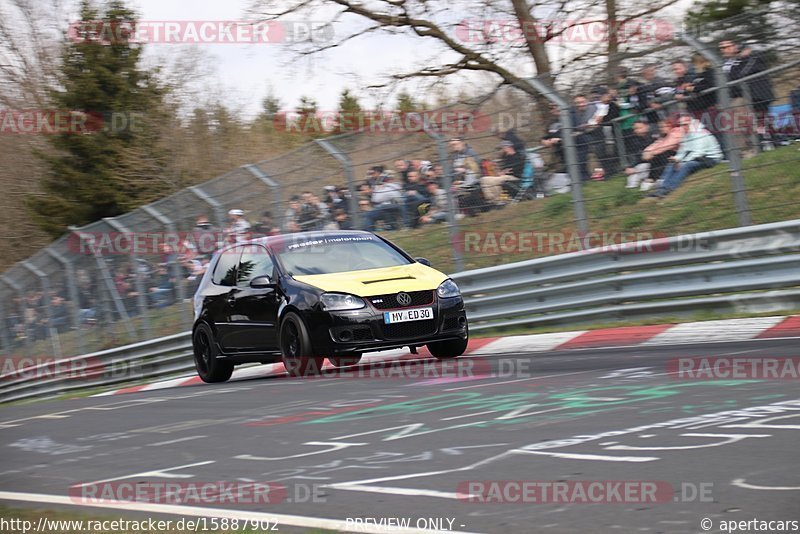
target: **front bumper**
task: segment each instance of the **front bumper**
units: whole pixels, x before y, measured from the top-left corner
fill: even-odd
[[[395,349],[406,346],[420,346],[431,342],[467,338],[468,334],[467,320],[462,297],[440,298],[436,295],[432,304],[411,307],[433,307],[434,319],[390,324],[385,324],[383,311],[368,303],[365,308],[359,310],[332,312],[321,311],[310,313],[307,322],[315,354],[327,355]]]

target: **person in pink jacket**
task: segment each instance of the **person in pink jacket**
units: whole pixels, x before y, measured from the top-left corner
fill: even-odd
[[[663,119],[658,124],[660,135],[658,139],[643,150],[640,160],[631,168],[637,172],[629,174],[625,169],[628,176],[628,187],[636,187],[641,183],[640,189],[644,191],[649,190],[660,176],[669,162],[669,158],[676,154],[684,133],[682,129],[677,125],[673,119]]]

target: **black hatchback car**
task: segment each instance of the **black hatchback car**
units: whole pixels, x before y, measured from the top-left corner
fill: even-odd
[[[204,382],[222,382],[229,379],[235,365],[248,362],[274,363],[282,361],[290,375],[306,375],[319,371],[326,356],[336,367],[357,364],[364,352],[425,345],[436,358],[453,358],[463,354],[467,347],[468,326],[462,298],[456,283],[421,259],[416,260],[385,239],[369,232],[337,231],[333,232],[311,232],[268,237],[228,246],[214,255],[194,297],[193,351],[198,374]]]

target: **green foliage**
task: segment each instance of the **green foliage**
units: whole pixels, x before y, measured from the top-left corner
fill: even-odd
[[[345,88],[340,95],[339,104],[339,112],[343,114],[356,114],[362,111],[362,110],[357,97],[351,94],[349,89]]]
[[[44,194],[25,198],[35,222],[53,237],[63,233],[69,225],[83,225],[102,218],[119,215],[163,192],[162,178],[157,176],[157,162],[168,156],[156,147],[159,124],[166,121],[162,107],[164,91],[155,81],[153,74],[139,68],[141,48],[122,39],[104,42],[86,30],[79,35],[83,40],[66,42],[63,46],[59,87],[50,94],[52,109],[86,113],[88,127],[47,137],[53,150],[36,152],[46,165],[48,172],[42,183]],[[110,2],[102,14],[93,9],[87,1],[83,1],[80,14],[82,21],[102,20],[111,23],[135,21],[135,14],[119,1]],[[156,162],[156,169],[141,167],[139,154],[147,154],[149,162]]]
[[[271,88],[266,97],[262,100],[262,104],[263,112],[266,118],[271,119],[277,114],[281,107],[281,103],[279,99],[275,96]]]
[[[410,94],[406,91],[402,91],[398,94],[397,101],[397,109],[402,113],[406,113],[416,111],[418,110],[418,106]]]
[[[315,99],[307,96],[300,96],[300,102],[297,109],[297,113],[304,116],[309,116],[317,114],[318,105]]]

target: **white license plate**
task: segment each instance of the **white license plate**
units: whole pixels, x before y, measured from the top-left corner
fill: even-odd
[[[431,307],[426,308],[418,308],[384,312],[384,320],[386,324],[396,323],[420,320],[426,320],[433,319],[433,311]]]

